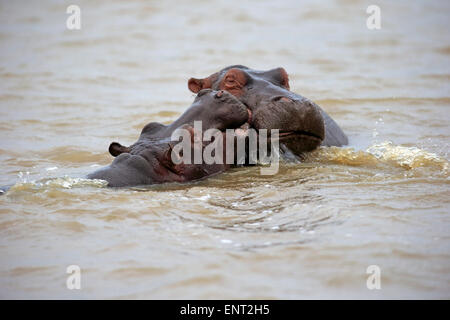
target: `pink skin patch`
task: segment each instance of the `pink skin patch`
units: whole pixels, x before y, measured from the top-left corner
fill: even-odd
[[[248,131],[252,122],[252,112],[251,110],[247,108],[248,116],[248,121],[245,123],[239,128],[235,129],[235,133],[237,136],[244,137],[248,135]]]
[[[247,121],[251,126],[252,122],[252,112],[251,110],[247,108],[248,116],[248,121]]]

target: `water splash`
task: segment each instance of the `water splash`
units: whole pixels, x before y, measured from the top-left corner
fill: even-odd
[[[389,141],[373,145],[366,150],[382,162],[390,162],[407,169],[412,169],[422,167],[437,167],[446,172],[448,171],[448,161],[433,153],[425,151],[416,147],[411,147],[397,146]]]
[[[356,150],[352,148],[326,147],[322,147],[307,155],[306,160],[311,161],[325,163],[331,163],[354,166],[375,166],[384,165],[390,167],[400,167],[408,170],[420,168],[426,168],[437,169],[446,176],[448,174],[449,162],[445,159],[435,154],[416,147],[408,147],[396,145],[389,141],[375,144],[364,150]]]
[[[96,179],[75,178],[67,176],[62,177],[43,180],[37,181],[28,181],[26,178],[11,187],[10,192],[35,191],[39,191],[51,189],[69,189],[89,187],[102,188],[107,186],[107,181]]]

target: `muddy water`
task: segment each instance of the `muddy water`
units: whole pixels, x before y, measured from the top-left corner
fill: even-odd
[[[370,31],[366,27],[368,1],[285,1],[281,2],[197,1],[187,4],[164,1],[145,2],[81,1],[82,30],[66,30],[66,4],[58,1],[1,1],[0,6],[0,185],[15,184],[9,193],[0,197],[0,298],[450,298],[449,176],[450,38],[448,34],[449,1],[380,1],[382,29]],[[284,162],[276,176],[260,176],[258,167],[237,169],[198,183],[114,190],[105,188],[103,182],[83,180],[82,176],[112,161],[106,150],[112,140],[128,145],[136,140],[142,127],[150,121],[170,122],[177,118],[194,100],[185,83],[190,76],[203,77],[231,64],[243,64],[259,70],[282,66],[290,73],[291,89],[316,101],[338,121],[351,138],[348,148],[322,148],[309,155],[302,163]],[[66,289],[66,267],[75,264],[81,267],[81,290]],[[367,290],[367,266],[378,265],[381,271],[381,290]]]

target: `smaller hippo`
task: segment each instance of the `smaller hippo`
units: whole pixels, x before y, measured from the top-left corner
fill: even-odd
[[[222,172],[229,168],[229,164],[209,164],[203,163],[199,164],[175,163],[172,159],[172,151],[174,143],[171,139],[172,133],[178,128],[186,129],[191,135],[192,140],[194,132],[193,128],[194,121],[202,121],[202,130],[215,129],[222,131],[238,128],[248,121],[249,114],[245,105],[228,92],[221,90],[217,91],[205,88],[198,93],[193,103],[176,121],[169,125],[153,122],[146,125],[143,129],[137,142],[127,148],[116,142],[111,143],[109,151],[115,158],[111,164],[88,175],[87,178],[107,180],[109,187],[119,187],[156,184],[171,182],[184,182],[196,180]],[[199,148],[204,148],[206,144],[202,143]],[[192,148],[197,147],[192,143]],[[221,137],[225,140],[225,134]]]

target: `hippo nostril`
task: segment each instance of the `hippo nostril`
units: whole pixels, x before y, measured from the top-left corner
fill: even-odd
[[[287,97],[283,96],[278,96],[276,97],[275,97],[271,100],[276,101],[290,102],[294,101],[293,100]]]
[[[222,96],[224,92],[225,91],[221,90],[216,93],[216,98],[218,98],[222,97]]]

